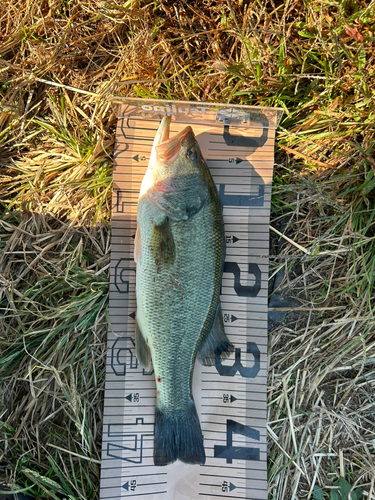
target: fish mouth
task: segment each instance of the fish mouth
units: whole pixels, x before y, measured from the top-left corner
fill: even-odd
[[[162,120],[160,124],[159,128],[157,132],[157,143],[155,146],[155,150],[158,158],[165,161],[171,160],[175,156],[179,153],[182,143],[187,141],[190,142],[194,142],[194,134],[190,125],[186,127],[172,138],[169,138],[171,117],[166,115]]]

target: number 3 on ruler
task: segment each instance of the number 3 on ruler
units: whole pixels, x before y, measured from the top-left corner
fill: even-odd
[[[251,367],[244,367],[241,362],[241,352],[240,348],[235,348],[235,363],[231,366],[226,366],[221,364],[220,353],[216,352],[215,355],[215,366],[218,372],[222,376],[233,376],[239,371],[242,377],[251,378],[255,378],[259,372],[260,368],[260,352],[258,346],[253,342],[247,342],[247,348],[246,352],[249,354],[253,354],[254,358],[254,365]]]

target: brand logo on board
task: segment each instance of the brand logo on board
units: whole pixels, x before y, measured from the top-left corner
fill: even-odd
[[[196,106],[174,105],[176,104],[168,105],[145,105],[147,104],[141,106],[142,110],[144,114],[161,114],[179,116],[177,115],[196,116],[208,116],[207,113],[214,111],[216,111],[216,120],[220,122],[231,123],[241,122],[245,124],[250,121],[250,114],[240,109],[234,108],[221,108],[213,110],[212,108],[197,105]],[[253,112],[255,120],[258,116]]]
[[[147,113],[162,113],[167,115],[178,114],[191,115],[189,114],[196,115],[200,114],[203,115],[210,109],[203,106],[193,106],[195,107],[180,105],[182,106],[176,105],[172,105],[142,105],[142,110]]]

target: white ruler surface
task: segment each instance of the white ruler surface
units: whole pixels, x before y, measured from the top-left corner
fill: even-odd
[[[108,332],[108,346],[105,395],[100,500],[138,498],[145,500],[213,499],[228,498],[255,500],[267,500],[266,398],[267,364],[267,315],[269,222],[275,131],[282,114],[281,109],[199,103],[126,99],[119,108],[113,181],[112,245],[109,312],[111,325]],[[154,413],[156,394],[154,372],[146,373],[138,363],[135,354],[134,332],[136,308],[135,285],[135,265],[133,257],[137,204],[140,185],[147,167],[153,140],[161,118],[166,114],[172,115],[171,136],[190,123],[218,189],[223,208],[226,243],[226,255],[221,292],[221,299],[226,334],[235,346],[235,352],[224,361],[217,357],[215,367],[204,367],[196,362],[193,381],[193,393],[201,424],[206,454],[206,465],[187,465],[178,461],[163,468],[153,465]]]

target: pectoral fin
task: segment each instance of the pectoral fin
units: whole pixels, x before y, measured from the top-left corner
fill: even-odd
[[[158,225],[154,224],[151,239],[150,245],[153,256],[157,265],[170,264],[174,264],[175,252],[175,244],[168,217],[166,217],[162,224]]]
[[[151,355],[150,350],[148,346],[138,325],[138,323],[136,320],[135,327],[135,338],[136,356],[140,364],[146,371],[150,371],[151,367]]]
[[[216,313],[212,328],[208,335],[204,339],[200,345],[197,355],[200,362],[206,366],[211,366],[215,365],[215,354],[224,354],[224,358],[230,355],[228,354],[233,351],[234,347],[225,334],[222,313],[220,302],[217,307]]]

